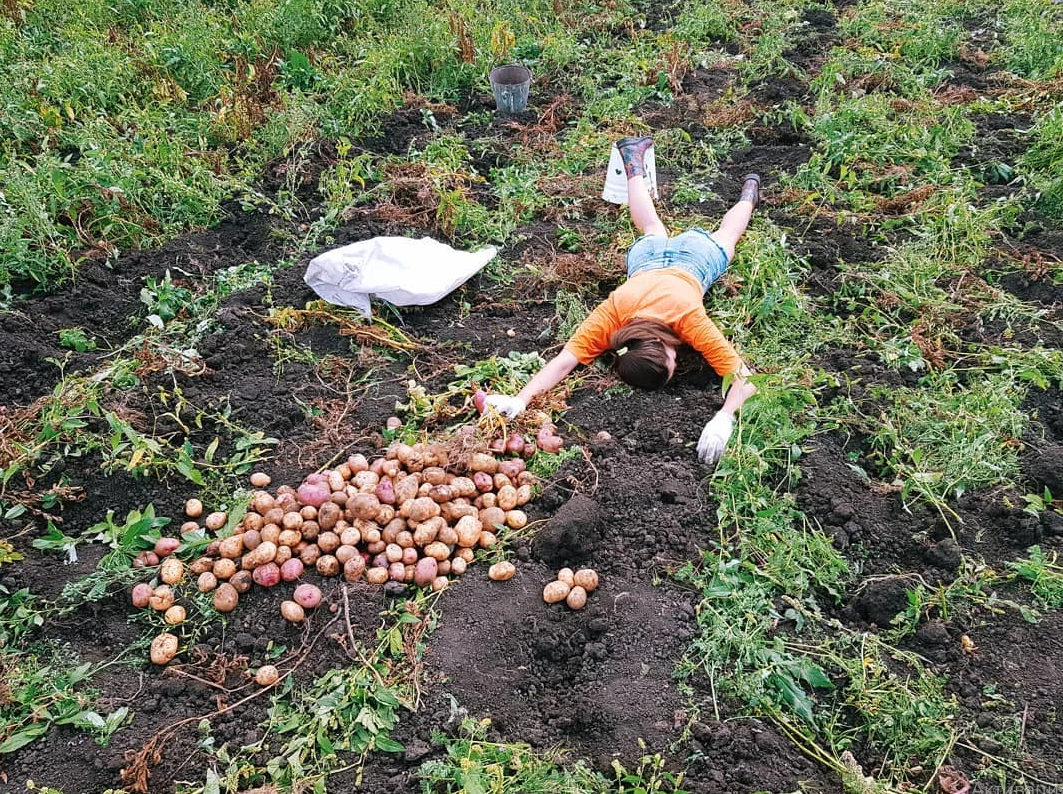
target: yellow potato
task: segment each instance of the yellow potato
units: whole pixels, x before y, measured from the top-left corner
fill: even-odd
[[[164,612],[174,604],[175,598],[173,591],[168,585],[160,585],[155,588],[149,601],[149,606],[156,611]]]
[[[164,612],[164,618],[165,622],[171,625],[177,625],[184,622],[186,618],[186,611],[184,607],[179,605],[174,605]]]
[[[227,513],[223,511],[218,511],[210,513],[204,520],[204,524],[208,530],[216,531],[224,527],[228,519]]]
[[[294,601],[288,600],[284,600],[281,605],[280,610],[283,617],[290,622],[297,623],[302,622],[305,618],[305,611],[303,607]]]
[[[570,568],[566,567],[559,570],[557,575],[557,579],[565,583],[571,588],[575,584],[573,570]]]
[[[164,665],[170,662],[177,653],[179,641],[176,636],[167,632],[164,632],[153,639],[150,648],[150,658],[153,663],[159,665]]]
[[[567,605],[574,610],[579,610],[586,604],[587,598],[587,594],[583,587],[578,585],[571,588],[565,600]]]
[[[220,612],[227,613],[233,611],[238,603],[239,597],[237,590],[232,584],[226,582],[219,585],[214,592],[213,603],[216,610]]]
[[[264,687],[272,686],[279,680],[279,671],[274,665],[264,665],[256,672],[254,680],[257,684]]]
[[[182,561],[175,557],[167,557],[160,566],[159,571],[159,577],[162,582],[172,585],[181,581],[184,575],[184,565]]]
[[[231,536],[220,541],[218,550],[221,557],[229,559],[235,559],[243,553],[244,547],[244,536],[241,534]]]
[[[571,589],[569,585],[562,581],[557,580],[549,583],[544,587],[543,594],[543,600],[549,604],[554,604],[566,599]]]
[[[574,584],[583,588],[588,593],[592,592],[598,587],[599,581],[598,575],[593,569],[586,568],[576,571],[573,576]]]
[[[505,581],[511,579],[515,573],[515,567],[512,562],[502,561],[490,566],[488,573],[489,578],[494,581]]]

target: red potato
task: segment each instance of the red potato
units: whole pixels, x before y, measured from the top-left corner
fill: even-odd
[[[320,509],[322,505],[329,501],[331,494],[325,486],[313,484],[305,483],[298,488],[298,497],[300,502],[305,505],[309,505]]]
[[[142,551],[133,560],[132,565],[134,568],[153,567],[159,564],[159,556],[152,551]]]
[[[493,490],[493,482],[492,475],[484,471],[478,471],[473,474],[472,479],[478,491],[483,492],[487,492]]]
[[[473,399],[473,403],[476,410],[480,413],[485,413],[487,393],[483,389],[478,389],[474,392]]]
[[[549,453],[557,453],[561,448],[563,444],[563,439],[554,432],[553,426],[547,425],[542,428],[538,433],[536,437],[536,441],[539,448]]]
[[[254,569],[252,576],[255,583],[265,587],[272,587],[276,585],[280,582],[280,569],[276,563],[270,562]]]
[[[293,558],[284,562],[280,567],[280,576],[282,581],[289,582],[296,580],[303,575],[304,568],[304,564],[300,558]]]
[[[519,457],[499,462],[497,473],[503,475],[511,482],[517,479],[526,468],[525,462]],[[496,482],[496,488],[498,479],[496,474],[495,480]]]
[[[431,557],[424,557],[416,562],[414,580],[417,585],[422,587],[430,585],[434,580],[438,574],[438,564],[437,560]]]
[[[309,609],[316,608],[321,602],[322,598],[322,594],[319,588],[314,585],[307,583],[303,583],[296,588],[293,595],[293,600],[305,609]]]
[[[154,547],[154,553],[160,558],[166,557],[173,553],[179,548],[181,544],[179,539],[168,537],[162,537],[157,540]]]
[[[520,454],[523,452],[525,445],[525,440],[523,436],[518,433],[513,433],[506,439],[505,446],[505,451],[515,454]]]
[[[374,492],[375,496],[381,504],[391,505],[395,504],[396,497],[395,495],[394,484],[391,479],[383,478],[378,484]]]
[[[153,594],[153,590],[151,586],[145,583],[136,584],[132,589],[131,598],[133,606],[137,608],[144,608],[148,606]]]

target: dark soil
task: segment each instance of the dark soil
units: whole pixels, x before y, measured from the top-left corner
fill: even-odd
[[[770,725],[730,713],[693,723],[690,741],[675,745],[689,720],[672,672],[696,631],[697,598],[662,576],[715,542],[715,503],[693,451],[704,422],[718,407],[719,380],[700,366],[688,363],[675,383],[660,392],[611,397],[598,377],[572,395],[562,433],[587,452],[567,464],[529,511],[542,525],[532,540],[516,543],[517,577],[506,584],[490,582],[476,566],[443,594],[424,660],[424,697],[420,710],[404,713],[395,735],[407,752],[371,755],[359,791],[415,792],[417,767],[437,753],[432,732],[457,729],[450,698],[471,717],[491,719],[490,736],[543,749],[562,746],[606,773],[612,760],[638,761],[640,738],[689,774],[684,785],[690,792],[838,791],[838,777],[810,762]],[[167,431],[165,413],[145,395],[176,387],[199,409],[229,407],[232,420],[280,440],[277,457],[264,467],[277,484],[296,482],[342,449],[373,454],[384,444],[380,430],[413,377],[432,387],[446,383],[454,364],[552,345],[555,283],[535,283],[527,274],[510,286],[479,276],[433,307],[402,312],[403,330],[425,346],[409,357],[360,348],[328,326],[293,333],[290,340],[347,363],[338,375],[292,361],[276,367],[265,317],[271,305],[302,307],[313,295],[302,281],[305,259],[276,274],[273,288],[235,294],[218,311],[219,328],[199,345],[208,372],[195,376],[145,372],[145,390],[128,404]],[[828,533],[859,575],[836,613],[850,627],[881,631],[906,606],[905,589],[915,580],[934,586],[952,582],[966,556],[1000,569],[1036,542],[1051,550],[1063,547],[1063,527],[1050,511],[1039,519],[1023,511],[1022,493],[971,493],[958,501],[952,522],[925,508],[906,509],[898,493],[860,474],[862,439],[825,434],[808,443],[796,497],[799,508]],[[27,780],[73,792],[100,792],[120,784],[119,771],[159,730],[176,721],[210,714],[245,695],[220,691],[246,683],[246,670],[268,661],[273,646],[313,648],[296,675],[299,683],[352,663],[324,607],[301,629],[278,618],[279,590],[254,590],[225,624],[208,626],[181,664],[165,672],[138,665],[111,665],[93,679],[103,710],[129,705],[134,719],[102,749],[84,734],[60,727],[2,762],[5,790],[22,791]],[[66,372],[87,369],[144,323],[139,294],[145,276],[193,280],[231,264],[278,261],[293,230],[275,217],[231,208],[219,226],[123,256],[110,267],[88,262],[74,281],[52,295],[28,299],[0,320],[0,406],[14,411],[53,391],[60,380],[58,329],[80,326],[97,334],[103,353],[69,354]],[[907,641],[933,665],[985,733],[972,740],[993,753],[991,733],[1016,714],[1023,715],[1025,746],[1043,763],[1037,774],[1057,781],[1063,756],[1063,728],[1056,717],[1063,650],[1058,613],[1027,625],[1012,611],[978,611],[926,624]],[[827,302],[839,288],[844,264],[877,261],[884,251],[859,228],[777,212],[770,197],[779,173],[793,173],[810,155],[800,136],[764,131],[722,166],[717,192],[736,194],[747,171],[764,175],[765,212],[788,233],[795,250],[809,265],[803,289]],[[75,535],[113,511],[118,516],[152,502],[160,514],[177,518],[189,493],[183,482],[101,475],[98,458],[70,459],[48,476],[66,476],[81,494],[58,511],[66,532]],[[87,661],[111,660],[143,633],[121,592],[45,625],[41,639],[70,644]],[[1026,405],[1033,419],[1022,462],[1026,491],[1063,495],[1063,421],[1060,392],[1033,390]],[[52,597],[93,570],[100,553],[88,546],[78,563],[66,566],[19,534],[10,539],[27,560],[3,568],[0,584]],[[807,11],[805,43],[788,58],[804,71],[755,86],[754,97],[762,106],[805,97],[817,50],[830,46],[837,28],[831,11]],[[696,137],[698,112],[727,92],[730,74],[699,69],[685,76],[676,106],[643,108],[654,129],[681,126]],[[205,760],[194,719],[170,738],[152,769],[151,792],[172,792],[176,781],[203,781]],[[582,612],[543,606],[540,589],[560,565],[591,565],[603,583]],[[824,354],[822,368],[847,376],[850,399],[861,400],[871,384],[902,384],[910,379],[848,349]],[[216,745],[255,743],[268,703],[259,699],[208,720]],[[968,167],[1013,158],[1020,145],[1013,118],[985,117],[981,147],[964,154]],[[369,150],[402,154],[426,131],[420,107],[395,113],[381,138],[359,142]],[[349,588],[349,620],[356,637],[373,638],[385,600],[376,588]],[[1015,268],[1001,287],[1057,311],[1059,290]],[[1045,223],[1014,243],[1049,258],[1063,255],[1063,233]],[[386,224],[363,216],[336,230],[336,245],[387,232]],[[305,187],[332,150],[325,143],[306,153]],[[483,169],[502,163],[506,147],[485,141]],[[341,584],[324,581],[327,600],[345,617]],[[983,697],[990,684],[1008,706],[987,712]],[[959,748],[955,758],[974,771],[981,757]],[[273,190],[287,178],[277,164],[264,178]],[[512,127],[492,125],[481,138],[512,135]],[[526,230],[532,239],[554,224],[538,220]],[[354,790],[355,779],[338,775],[334,790]],[[347,389],[352,376],[370,375],[364,388]],[[437,122],[453,126],[456,116],[439,109]],[[523,244],[554,253],[551,239]],[[523,247],[501,253],[515,265]],[[960,645],[964,634],[974,640],[975,652]]]

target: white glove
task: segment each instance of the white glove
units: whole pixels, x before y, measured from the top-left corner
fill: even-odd
[[[491,408],[510,419],[514,419],[525,410],[526,406],[525,401],[516,396],[496,395],[488,395],[485,400],[485,406]]]
[[[722,410],[717,412],[709,422],[705,425],[697,445],[698,457],[700,461],[711,465],[716,463],[722,456],[733,431],[735,421],[733,415]]]

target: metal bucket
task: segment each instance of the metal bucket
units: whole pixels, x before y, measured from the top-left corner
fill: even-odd
[[[532,75],[529,69],[521,65],[514,64],[494,68],[490,74],[490,81],[497,109],[505,113],[512,113],[524,111],[527,106]]]

